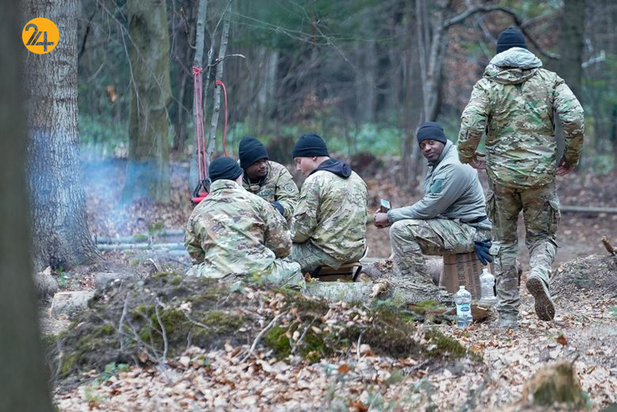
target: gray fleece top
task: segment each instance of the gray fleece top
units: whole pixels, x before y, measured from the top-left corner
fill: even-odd
[[[456,146],[448,139],[441,155],[436,163],[430,166],[423,184],[424,197],[413,205],[390,210],[387,214],[390,222],[406,219],[431,219],[436,218],[459,219],[464,223],[486,215],[484,193],[476,171],[469,165],[460,163]],[[483,229],[491,229],[492,226],[490,220],[486,219],[483,221],[471,225]]]

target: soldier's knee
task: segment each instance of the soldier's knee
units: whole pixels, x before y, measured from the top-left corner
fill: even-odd
[[[419,225],[421,221],[413,219],[405,219],[393,223],[390,228],[390,237],[391,241],[400,240],[409,240],[414,239],[414,234],[413,227]]]

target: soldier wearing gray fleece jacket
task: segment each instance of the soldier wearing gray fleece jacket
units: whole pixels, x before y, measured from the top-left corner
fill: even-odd
[[[473,252],[477,243],[490,238],[491,223],[486,215],[484,194],[476,170],[468,165],[460,164],[456,147],[446,138],[441,126],[433,122],[427,122],[418,129],[418,140],[423,154],[429,162],[429,169],[423,184],[424,197],[413,205],[390,210],[386,213],[376,213],[375,222],[378,227],[391,226],[390,237],[395,267],[400,276],[413,276],[430,283],[430,279],[423,255],[443,255]]]

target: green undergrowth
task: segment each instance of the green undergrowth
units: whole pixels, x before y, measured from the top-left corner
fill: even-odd
[[[428,314],[440,313],[441,308],[433,302],[422,302],[414,308],[400,307],[387,303],[356,305],[331,304],[321,299],[304,296],[298,292],[289,290],[277,290],[249,293],[246,287],[238,284],[227,286],[215,280],[193,277],[185,277],[172,272],[160,272],[146,279],[114,285],[95,295],[88,310],[65,335],[54,340],[55,344],[46,345],[50,351],[56,350],[58,356],[49,356],[48,359],[59,359],[59,364],[51,366],[63,378],[78,371],[95,369],[102,373],[107,365],[141,362],[156,363],[180,355],[190,346],[194,345],[209,350],[221,349],[226,343],[235,346],[251,344],[260,332],[264,331],[263,315],[257,310],[273,300],[280,300],[274,314],[283,314],[260,338],[260,343],[270,355],[283,359],[297,355],[311,363],[334,356],[355,354],[354,344],[367,344],[376,355],[391,357],[426,357],[444,359],[454,359],[468,355],[467,351],[455,340],[435,331],[424,332],[418,330],[418,324],[430,318]]]
[[[228,288],[214,280],[198,278],[186,278],[175,273],[162,272],[153,275],[145,281],[137,281],[98,292],[91,302],[90,307],[82,319],[72,327],[60,343],[59,351],[62,355],[57,369],[61,378],[78,370],[93,369],[104,370],[105,365],[112,363],[129,363],[141,358],[153,363],[179,355],[191,344],[208,349],[221,348],[225,342],[235,345],[243,344],[253,337],[250,330],[254,320],[239,309],[253,305],[243,294],[230,292]],[[247,329],[247,333],[239,333],[243,328]]]

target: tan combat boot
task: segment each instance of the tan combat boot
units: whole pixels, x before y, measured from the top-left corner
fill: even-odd
[[[550,293],[547,286],[543,280],[538,277],[531,275],[526,284],[527,289],[534,298],[535,302],[535,311],[540,320],[549,321],[553,319],[555,315],[555,306],[550,296]]]

